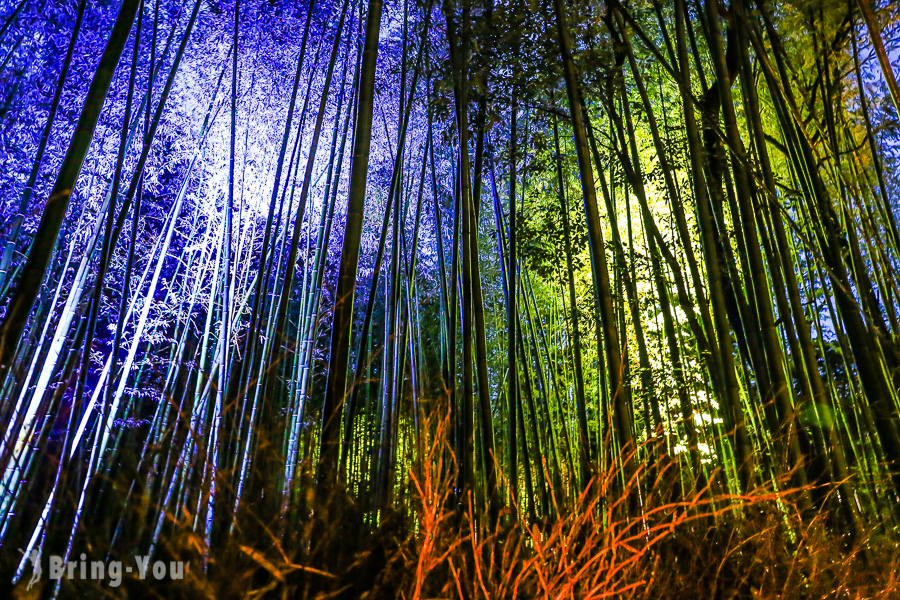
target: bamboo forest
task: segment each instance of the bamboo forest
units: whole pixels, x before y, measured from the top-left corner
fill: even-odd
[[[886,0],[0,0],[0,598],[597,599],[900,599],[900,4]]]

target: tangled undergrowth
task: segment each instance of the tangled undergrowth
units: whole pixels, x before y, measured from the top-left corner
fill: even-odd
[[[393,504],[409,510],[381,510],[377,527],[368,526],[370,516],[343,490],[325,499],[306,496],[302,509],[272,527],[260,522],[246,508],[227,541],[209,549],[191,527],[191,515],[170,516],[183,533],[161,540],[154,559],[185,561],[188,565],[183,580],[161,581],[129,575],[115,589],[104,582],[64,581],[58,597],[171,598],[295,598],[304,600],[401,598],[406,600],[449,599],[686,599],[747,600],[756,598],[803,599],[900,599],[900,551],[883,526],[869,530],[866,539],[850,542],[831,521],[833,514],[823,511],[812,519],[801,517],[793,501],[799,492],[759,489],[747,496],[712,495],[707,488],[686,499],[674,500],[664,468],[654,476],[641,472],[623,487],[615,468],[570,502],[553,497],[554,515],[542,519],[504,509],[495,528],[490,529],[472,502],[458,501],[452,485],[452,458],[439,427],[426,452],[409,474],[409,489]],[[24,577],[12,591],[16,599],[49,597],[53,582],[41,581],[29,591]],[[87,545],[94,550],[103,546],[99,538]]]

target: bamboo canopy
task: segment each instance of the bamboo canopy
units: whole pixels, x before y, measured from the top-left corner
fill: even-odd
[[[0,578],[20,591],[33,552],[62,557],[143,555],[196,561],[194,576],[208,582],[236,568],[249,569],[244,592],[363,596],[361,566],[386,573],[400,558],[354,562],[350,541],[395,535],[414,582],[402,597],[525,597],[563,581],[537,574],[546,548],[630,548],[635,566],[677,526],[745,532],[741,521],[768,510],[780,551],[799,557],[818,531],[850,560],[877,561],[879,544],[896,548],[900,510],[900,236],[897,223],[900,8],[879,0],[608,0],[72,1],[0,0]],[[611,574],[590,580],[588,550],[561,598],[654,589]],[[46,581],[43,596],[89,594],[74,582]],[[466,558],[453,562],[461,547],[434,532],[452,530],[468,541]]]

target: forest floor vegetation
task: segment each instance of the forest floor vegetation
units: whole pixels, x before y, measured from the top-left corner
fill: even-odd
[[[615,467],[575,498],[556,498],[549,480],[551,515],[537,518],[530,507],[504,508],[495,527],[487,523],[488,508],[477,508],[479,501],[460,502],[453,484],[453,457],[441,426],[427,440],[422,457],[410,470],[407,489],[396,491],[390,508],[378,511],[378,524],[372,524],[373,514],[343,489],[324,499],[307,492],[300,509],[267,526],[246,509],[238,516],[232,535],[220,545],[206,548],[202,537],[190,531],[190,515],[170,515],[182,533],[161,540],[156,559],[184,561],[188,566],[182,580],[162,581],[130,575],[115,589],[103,582],[65,581],[59,597],[167,598],[296,598],[305,600],[402,598],[406,600],[449,599],[689,599],[746,600],[758,598],[799,599],[900,599],[900,549],[885,532],[888,524],[866,530],[866,539],[850,541],[831,510],[822,509],[814,518],[803,518],[794,501],[801,490],[775,490],[760,487],[748,495],[709,494],[706,488],[685,499],[672,498],[679,485],[668,476],[677,469],[658,468],[655,473],[641,471],[625,486]],[[53,582],[41,581],[30,591],[24,576],[12,593],[18,599],[46,597]]]

